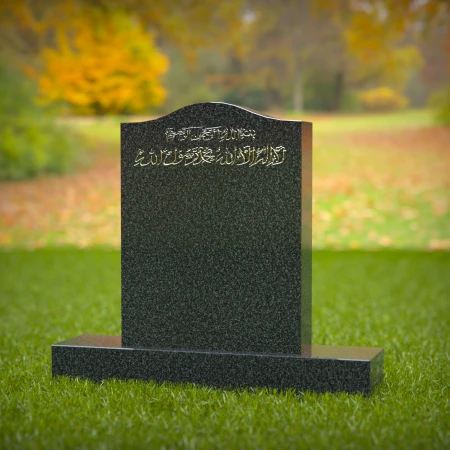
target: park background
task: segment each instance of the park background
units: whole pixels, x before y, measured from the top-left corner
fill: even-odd
[[[186,0],[145,1],[127,0],[18,1],[0,3],[0,287],[1,347],[0,446],[7,448],[135,447],[228,448],[282,447],[413,448],[444,448],[449,445],[448,408],[448,343],[450,274],[450,6],[446,0],[232,0],[225,2]],[[314,122],[313,193],[313,343],[336,345],[383,346],[386,353],[386,380],[372,397],[250,390],[232,391],[163,384],[108,381],[99,386],[82,380],[50,379],[50,345],[78,334],[120,334],[120,122],[155,119],[187,104],[205,101],[226,101],[277,117]]]

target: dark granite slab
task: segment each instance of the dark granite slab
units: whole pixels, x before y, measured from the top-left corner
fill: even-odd
[[[145,348],[127,348],[122,346],[121,336],[105,336],[83,335],[52,346],[53,376],[62,375],[85,378],[97,381],[110,378],[180,382],[190,382],[195,384],[222,387],[267,387],[281,389],[293,388],[299,390],[359,393],[370,394],[383,377],[383,348],[334,347],[318,345],[308,346],[307,351],[312,357],[288,354],[212,352]]]
[[[219,351],[299,354],[303,344],[311,344],[311,133],[311,123],[269,118],[232,105],[220,103],[204,103],[188,106],[159,119],[147,122],[122,124],[122,338],[125,346]]]
[[[311,210],[312,188],[312,124],[305,122],[276,120],[235,106],[219,103],[203,103],[189,106],[154,121],[122,124],[122,337],[84,335],[52,346],[52,373],[98,380],[112,378],[183,382],[222,387],[265,387],[334,392],[338,391],[370,393],[383,377],[383,350],[378,348],[332,347],[311,344]]]

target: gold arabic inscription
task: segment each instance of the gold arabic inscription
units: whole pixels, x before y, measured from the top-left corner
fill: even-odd
[[[263,146],[245,145],[239,141],[255,139],[256,135],[255,130],[244,128],[212,127],[187,127],[177,130],[169,127],[165,132],[167,144],[188,141],[198,145],[187,148],[171,148],[143,150],[139,149],[134,163],[134,167],[157,166],[196,166],[212,164],[224,166],[246,166],[251,167],[259,165],[268,167],[283,164],[286,157],[286,150],[284,146],[261,145]],[[209,141],[217,141],[219,145],[215,146],[208,142],[208,146],[202,143]]]

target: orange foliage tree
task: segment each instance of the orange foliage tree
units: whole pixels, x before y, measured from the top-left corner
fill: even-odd
[[[161,77],[167,69],[169,63],[167,57],[157,49],[152,35],[136,17],[120,10],[107,11],[90,7],[86,8],[83,3],[63,2],[51,9],[32,10],[23,0],[23,7],[10,11],[26,33],[37,41],[37,58],[24,58],[19,62],[28,75],[35,78],[39,85],[42,100],[46,102],[62,102],[70,105],[72,111],[79,114],[115,114],[123,112],[142,112],[153,106],[160,105],[164,100],[166,92],[161,83]]]
[[[156,49],[151,36],[139,26],[134,24],[126,17],[116,15],[109,18],[109,22],[103,22],[92,16],[86,18],[80,23],[72,37],[63,32],[58,33],[56,48],[45,48],[43,54],[44,72],[38,77],[42,95],[50,102],[62,100],[71,104],[76,112],[97,114],[144,111],[147,106],[159,105],[163,102],[166,93],[161,84],[160,77],[168,68],[168,59]]]

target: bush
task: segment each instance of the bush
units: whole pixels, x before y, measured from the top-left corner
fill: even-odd
[[[450,85],[448,85],[432,95],[430,99],[430,104],[435,110],[434,118],[437,124],[444,125],[450,125]]]
[[[56,124],[54,118],[47,109],[36,104],[34,100],[36,93],[35,86],[16,72],[0,66],[0,179],[22,179],[32,177],[44,173],[64,173],[70,171],[75,165],[77,158],[77,138]]]
[[[408,105],[408,99],[402,95],[396,92],[392,89],[388,87],[380,87],[373,89],[364,91],[359,93],[359,98],[362,108],[367,111],[392,111],[404,108]]]

